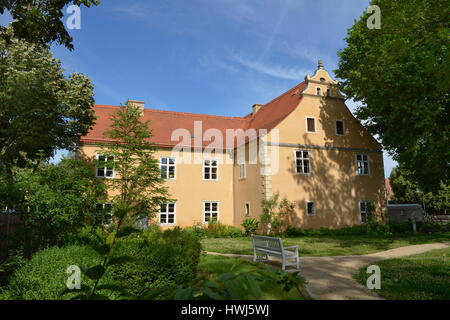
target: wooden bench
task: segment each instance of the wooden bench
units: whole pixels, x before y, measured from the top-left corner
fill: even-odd
[[[299,265],[298,246],[283,247],[282,238],[278,238],[263,236],[252,235],[252,240],[254,251],[254,256],[253,261],[263,260],[259,258],[257,254],[261,254],[265,256],[264,260],[268,261],[268,256],[274,256],[282,259],[282,270],[284,271],[287,266],[296,266],[297,269],[299,269]],[[295,263],[287,263],[287,260],[295,260]],[[286,249],[295,249],[295,251],[291,251]]]

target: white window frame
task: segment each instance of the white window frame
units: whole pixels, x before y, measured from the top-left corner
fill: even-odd
[[[367,222],[367,203],[372,203],[373,206],[374,202],[375,201],[369,200],[361,200],[360,202],[359,200],[358,207],[360,222],[360,224],[363,224]],[[365,210],[361,210],[361,204],[364,203],[365,205]],[[362,214],[364,213],[366,217],[366,221],[363,221],[362,218]]]
[[[176,225],[176,202],[167,202],[162,204],[166,206],[166,210],[168,211],[163,212],[161,211],[161,207],[160,205],[158,216],[158,224],[161,226],[172,226]],[[166,222],[164,223],[161,222],[161,214],[167,215],[166,216]],[[174,210],[174,212],[169,212],[169,208],[168,210],[170,204],[173,204]],[[173,223],[169,223],[169,215],[173,215]]]
[[[316,117],[310,116],[306,116],[305,118],[306,132],[309,133],[317,133],[317,128]],[[314,121],[314,130],[316,131],[309,131],[308,124],[308,119],[313,119]]]
[[[246,202],[244,206],[245,211],[245,215],[246,217],[250,217],[250,203],[248,202]]]
[[[370,159],[369,154],[363,153],[357,153],[356,155],[355,153],[356,169],[356,174],[362,176],[369,176],[370,174]],[[363,163],[363,169],[364,167],[364,163],[367,162],[367,173],[359,173],[358,169],[358,165],[360,162]],[[364,156],[368,157],[367,158],[367,161],[363,160]],[[361,156],[361,160],[358,160],[358,156]]]
[[[311,154],[309,150],[301,149],[298,149],[294,150],[294,161],[295,171],[297,175],[310,175],[311,173]],[[307,160],[308,160],[308,171],[306,174],[304,171],[304,161]],[[301,164],[302,172],[298,172],[297,160],[301,160]],[[304,158],[303,155],[304,152],[308,152],[308,158]],[[299,159],[297,156],[297,152],[301,152],[301,156]]]
[[[307,216],[315,216],[316,212],[315,203],[314,201],[307,201],[306,204],[306,212]],[[312,210],[312,213],[308,213],[308,204],[311,203],[313,204]]]
[[[338,119],[339,120],[335,120],[335,135],[340,136],[344,136],[345,134],[345,124],[344,120]],[[343,134],[339,134],[337,131],[337,122],[342,122],[343,132]]]
[[[110,216],[111,214],[111,219],[110,223],[105,223],[104,214],[102,214],[102,218],[101,225],[104,227],[108,227],[112,225],[113,223],[113,208],[112,203],[106,202],[108,203],[97,203],[93,206],[95,206],[94,210],[95,212],[95,224],[97,224],[98,215],[97,214],[97,205],[102,205],[102,210],[104,210],[106,204],[111,206]]]
[[[202,206],[203,206],[202,211],[203,209],[203,223],[208,225],[209,221],[206,221],[206,203],[209,203],[210,205],[210,209],[209,216],[210,220],[212,217],[212,213],[214,213],[214,211],[212,209],[212,204],[215,203],[217,204],[217,217],[216,222],[219,222],[220,220],[220,202],[216,200],[206,200],[208,201],[203,201]]]
[[[103,169],[104,171],[104,176],[99,176],[98,173],[98,169],[99,159],[101,156],[105,157],[106,161],[104,162],[107,162],[108,157],[102,154],[97,154],[96,156],[97,162],[95,168],[95,172],[96,178],[109,179],[114,179],[115,177],[115,169],[113,164],[112,172],[112,176],[108,176],[106,175],[107,169],[106,165]],[[108,156],[113,158],[113,163],[115,163],[115,156],[111,155],[113,156]]]
[[[163,174],[162,167],[165,166],[167,167],[166,174],[166,176],[162,178],[166,180],[176,180],[177,174],[177,165],[176,158],[172,157],[165,156],[161,156],[160,159],[160,170]],[[173,178],[169,178],[169,168],[172,167],[174,168],[174,176]],[[162,161],[163,158],[167,159],[167,164],[163,164]],[[170,160],[174,160],[174,164],[169,164]]]
[[[239,180],[247,179],[246,178],[246,164],[244,163],[240,163],[242,164],[238,164],[238,172]]]
[[[204,181],[218,181],[219,179],[219,163],[218,159],[203,159],[202,173],[202,177]],[[208,179],[205,178],[205,169],[208,168],[209,168],[210,172],[210,178]],[[212,168],[216,167],[216,177],[215,179],[211,178],[212,176]],[[216,161],[216,166],[212,166],[211,163],[211,161]],[[208,166],[204,165],[206,161],[210,161],[210,165]]]

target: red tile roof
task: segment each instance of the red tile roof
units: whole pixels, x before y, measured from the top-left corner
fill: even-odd
[[[192,134],[194,134],[194,121],[202,121],[202,134],[209,129],[218,129],[222,134],[225,139],[227,129],[241,129],[245,130],[250,129],[267,129],[267,133],[291,113],[298,105],[302,98],[301,92],[305,89],[306,84],[303,82],[261,107],[254,117],[251,113],[244,117],[229,117],[198,114],[150,109],[144,109],[144,113],[143,120],[150,120],[150,126],[152,130],[152,136],[151,141],[162,147],[172,147],[178,144],[178,140],[172,141],[172,134],[175,129],[186,129]],[[87,135],[80,140],[88,143],[105,142],[109,141],[102,134],[109,129],[111,115],[117,110],[124,107],[117,106],[101,105],[94,105],[93,108],[97,118],[96,123]],[[210,141],[203,141],[203,147],[210,145]]]

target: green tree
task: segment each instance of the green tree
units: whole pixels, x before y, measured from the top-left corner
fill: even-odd
[[[62,20],[64,14],[63,9],[67,6],[72,4],[80,6],[83,5],[87,7],[95,6],[99,4],[99,0],[0,0],[0,15],[7,11],[10,13],[13,19],[11,26],[13,28],[15,36],[32,43],[44,45],[54,42],[65,46],[69,49],[73,51],[72,38],[67,31]],[[11,35],[7,31],[7,27],[0,25],[0,36],[7,41],[11,41]]]
[[[39,158],[39,154],[42,150],[45,159],[52,157],[56,149],[64,149],[73,150],[82,136],[86,134],[94,123],[95,117],[91,106],[94,102],[93,91],[93,86],[87,77],[78,73],[71,74],[68,78],[64,76],[60,61],[54,58],[47,48],[28,43],[24,40],[12,39],[10,43],[0,38],[0,160],[10,167],[16,160],[19,167],[27,164],[19,154],[24,151],[28,158],[34,160]]]
[[[366,128],[373,134],[378,136],[386,150],[401,164],[412,173],[412,178],[427,190],[438,190],[442,180],[448,185],[450,168],[448,160],[450,156],[450,145],[449,141],[450,123],[448,102],[450,85],[448,68],[449,62],[449,34],[448,1],[440,0],[373,0],[370,4],[379,6],[381,13],[381,29],[369,29],[366,22],[372,13],[364,13],[348,31],[347,47],[338,53],[340,60],[335,74],[341,79],[340,88],[348,98],[361,103],[356,112],[357,118],[365,122]]]
[[[416,203],[420,204],[425,203],[426,212],[434,214],[446,214],[449,212],[450,204],[450,185],[446,184],[441,181],[439,189],[433,192],[424,192],[422,188],[415,182],[411,178],[411,173],[406,169],[400,166],[393,169],[390,176],[390,181],[394,194],[392,198],[392,203]]]
[[[161,203],[169,201],[167,188],[164,184],[158,162],[154,157],[155,147],[149,140],[151,136],[150,122],[141,120],[141,109],[127,103],[126,107],[122,107],[112,115],[110,129],[103,134],[110,141],[100,145],[101,149],[96,152],[103,157],[97,161],[97,168],[103,168],[114,169],[114,176],[110,179],[105,179],[105,183],[113,195],[111,199],[113,207],[114,222],[111,235],[104,244],[95,248],[102,256],[102,263],[83,271],[86,276],[94,281],[93,286],[83,286],[78,290],[65,290],[61,292],[62,295],[70,292],[80,292],[76,299],[109,299],[100,293],[104,289],[122,291],[119,287],[112,285],[99,285],[101,279],[112,265],[132,261],[132,257],[126,256],[114,257],[112,254],[121,238],[138,231],[134,226],[137,219],[142,218],[152,218],[158,210]]]
[[[13,178],[5,184],[1,183],[0,194],[6,194],[10,196],[0,199],[2,209],[6,207],[15,209],[20,215],[21,222],[18,227],[17,234],[22,233],[21,237],[24,242],[25,252],[27,256],[38,249],[53,245],[60,245],[63,238],[68,235],[75,232],[93,217],[95,203],[100,202],[106,198],[106,188],[95,176],[93,169],[93,164],[86,163],[79,160],[63,159],[59,164],[55,165],[42,162],[29,163],[25,168],[14,167],[11,175],[0,175],[0,180]]]
[[[105,183],[113,194],[112,199],[112,204],[126,207],[127,217],[133,220],[141,218],[152,218],[159,209],[160,204],[169,201],[167,188],[162,178],[158,160],[154,157],[155,147],[153,143],[149,142],[152,133],[149,121],[141,121],[141,110],[137,107],[128,105],[121,108],[112,115],[110,129],[104,133],[105,138],[111,141],[100,145],[101,149],[96,152],[105,157],[103,162],[98,160],[97,167],[106,166],[114,167],[115,179],[105,179]]]
[[[281,201],[279,193],[275,193],[272,197],[268,199],[264,199],[261,201],[263,212],[264,213],[260,216],[260,220],[263,226],[263,230],[264,234],[278,234],[283,231],[286,226],[285,219],[291,215],[295,214],[295,202],[289,202],[285,196]]]

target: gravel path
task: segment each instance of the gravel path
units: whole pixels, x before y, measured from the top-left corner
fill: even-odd
[[[439,243],[415,245],[402,247],[366,255],[342,256],[310,257],[300,257],[300,270],[302,275],[308,280],[307,289],[314,298],[324,300],[377,300],[382,299],[355,281],[352,277],[360,269],[367,265],[373,264],[378,261],[387,259],[396,258],[423,253],[432,250],[450,247],[450,242],[445,243]],[[225,254],[210,252],[205,252],[208,254],[232,257],[240,257],[246,260],[252,260],[253,256],[247,255],[229,254]],[[271,257],[268,263],[275,266],[280,266],[279,261]]]

